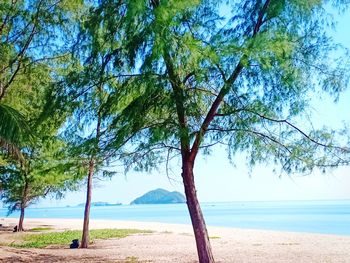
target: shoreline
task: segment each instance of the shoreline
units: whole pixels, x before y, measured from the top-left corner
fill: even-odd
[[[90,229],[115,228],[129,228],[154,231],[149,234],[137,234],[118,239],[97,240],[87,249],[69,249],[68,244],[64,247],[53,247],[42,249],[20,249],[0,245],[1,262],[125,262],[177,262],[181,263],[198,262],[194,235],[191,225],[172,224],[149,222],[105,220],[93,219],[90,222]],[[219,262],[282,262],[288,263],[297,262],[307,263],[312,262],[319,262],[346,263],[350,258],[350,237],[334,235],[266,230],[244,229],[208,226],[208,231],[215,259]],[[37,227],[52,227],[56,230],[82,229],[83,219],[60,219],[26,218],[24,224],[25,229]],[[13,226],[18,223],[16,218],[0,218],[0,224],[6,224]],[[19,235],[23,233],[8,233],[7,235]],[[137,261],[130,261],[131,257]]]
[[[202,209],[205,216],[206,223],[209,228],[216,227],[261,230],[266,231],[289,232],[346,236],[350,236],[350,228],[346,227],[350,219],[349,211],[350,207],[350,200],[316,200],[296,201],[286,201],[218,202],[202,203]],[[149,204],[151,205],[125,205],[110,207],[93,207],[91,210],[91,218],[98,220],[135,221],[142,222],[156,222],[160,224],[186,224],[190,225],[190,218],[185,204],[160,205]],[[26,210],[25,219],[59,219],[83,219],[83,207],[76,207],[72,206],[68,208],[64,207],[31,207]],[[0,219],[6,217],[6,208],[0,209]],[[19,213],[13,213],[9,218],[19,218]]]
[[[90,219],[90,229],[115,228],[130,228],[155,231],[155,232],[170,231],[177,233],[193,233],[193,229],[191,224],[173,223],[169,223],[153,221],[122,220],[104,219]],[[29,218],[24,218],[24,225],[25,229],[30,229],[35,227],[44,226],[48,227],[50,226],[55,229],[64,230],[82,230],[83,222],[83,218]],[[267,232],[284,234],[305,235],[340,237],[350,238],[350,235],[344,234],[323,233],[315,232],[299,231],[281,230],[275,229],[251,228],[237,227],[215,226],[207,225],[208,232],[219,233],[241,231],[248,231]],[[0,223],[4,226],[14,226],[18,224],[18,217],[0,217]]]

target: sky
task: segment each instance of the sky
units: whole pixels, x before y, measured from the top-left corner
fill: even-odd
[[[315,172],[308,176],[279,174],[273,172],[269,164],[255,166],[250,175],[243,156],[238,156],[235,160],[235,166],[229,162],[225,150],[216,146],[210,156],[198,156],[195,168],[195,176],[198,197],[201,202],[253,201],[305,200],[317,200],[350,199],[350,167],[341,167],[325,174]],[[160,167],[160,170],[149,173],[130,172],[126,175],[121,171],[110,180],[95,180],[92,201],[104,201],[112,203],[120,202],[126,204],[148,191],[158,188],[162,188],[172,191],[178,191],[183,192],[183,186],[181,182],[180,170],[181,164],[175,163],[173,172],[167,177],[164,167]],[[312,122],[317,126],[327,125],[333,128],[340,127],[343,121],[350,124],[350,89],[342,93],[337,104],[333,103],[332,99],[320,99],[316,97],[311,101],[314,109]],[[332,34],[336,42],[340,43],[350,49],[350,9],[345,14],[336,17],[338,22],[335,30]],[[51,199],[41,200],[35,207],[45,207],[74,205],[85,202],[85,186],[80,191],[65,194],[65,198],[59,200]]]

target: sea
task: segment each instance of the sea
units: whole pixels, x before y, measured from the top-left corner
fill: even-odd
[[[301,232],[343,235],[350,236],[350,200],[338,200],[326,201],[297,201],[241,202],[201,203],[201,205],[207,226],[271,230]],[[186,204],[158,204],[156,205],[131,205],[109,206],[97,206],[91,208],[91,219],[99,219],[156,222],[182,224],[190,224],[189,214],[187,210]],[[83,218],[84,207],[52,207],[48,208],[30,208],[26,209],[26,218]],[[0,218],[6,217],[7,213],[7,209],[0,209]],[[18,217],[20,213],[16,212],[8,217]]]

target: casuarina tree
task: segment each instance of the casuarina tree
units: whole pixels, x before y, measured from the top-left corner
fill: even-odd
[[[64,130],[64,137],[69,146],[69,151],[73,159],[81,159],[80,163],[87,168],[86,185],[86,200],[85,205],[82,238],[80,248],[87,248],[89,244],[89,223],[93,184],[93,178],[98,177],[110,177],[116,173],[108,168],[110,162],[117,159],[118,147],[115,143],[113,148],[106,146],[110,140],[110,127],[113,123],[113,118],[118,114],[125,104],[123,101],[131,99],[125,97],[121,98],[118,103],[112,104],[108,103],[110,96],[132,75],[123,73],[128,72],[123,65],[123,46],[122,41],[123,32],[122,27],[124,18],[122,14],[124,5],[121,1],[117,2],[111,1],[104,1],[86,6],[86,11],[78,23],[77,40],[72,47],[72,58],[63,77],[64,81],[57,86],[50,99],[49,112],[62,112],[69,115]]]
[[[4,103],[12,107],[18,112],[23,113],[21,115],[32,134],[30,140],[21,140],[17,146],[18,155],[10,154],[6,149],[0,151],[0,157],[2,161],[0,164],[0,198],[8,207],[9,214],[19,209],[20,217],[17,230],[22,232],[25,213],[25,209],[30,205],[51,194],[60,197],[64,191],[76,189],[78,185],[80,172],[85,170],[83,167],[79,167],[75,164],[73,159],[67,159],[66,146],[62,140],[57,135],[58,131],[66,117],[62,115],[51,115],[51,118],[45,121],[39,121],[41,114],[45,107],[46,103],[46,95],[52,84],[51,69],[48,65],[36,65],[21,85],[15,85],[9,90],[4,98]]]
[[[120,126],[116,131],[114,140],[118,142],[127,135],[133,135],[133,143],[125,147],[126,165],[137,164],[139,169],[148,169],[173,156],[180,156],[183,182],[189,211],[192,222],[200,262],[214,262],[212,251],[204,219],[196,193],[194,170],[196,158],[201,151],[208,152],[210,147],[218,143],[226,145],[230,157],[239,152],[246,153],[250,165],[261,162],[273,162],[288,172],[308,172],[317,167],[325,168],[348,164],[345,155],[349,153],[349,148],[337,146],[336,138],[342,134],[326,129],[316,130],[306,123],[298,124],[309,111],[309,99],[314,93],[338,97],[348,84],[348,66],[345,61],[335,59],[337,47],[327,35],[330,20],[325,8],[329,1],[294,1],[261,0],[253,1],[161,0],[157,1],[122,1],[124,9],[123,15],[127,21],[124,25],[128,60],[132,72],[139,74],[128,81],[127,85],[115,94],[115,104],[123,95],[132,98],[129,104],[115,120]],[[346,1],[334,1],[337,7],[346,8]],[[119,53],[110,55],[118,58]]]
[[[71,22],[75,19],[82,1],[65,1],[19,0],[14,1],[6,0],[0,2],[0,52],[1,56],[0,69],[0,158],[1,196],[4,202],[9,205],[10,212],[17,209],[21,210],[21,218],[18,229],[23,230],[24,208],[39,198],[68,185],[67,171],[63,170],[58,174],[59,166],[66,166],[63,151],[63,142],[56,136],[59,128],[64,120],[64,116],[51,116],[50,120],[44,123],[39,118],[43,110],[46,96],[50,89],[52,84],[59,79],[59,64],[66,59],[66,47],[70,31],[74,32]],[[67,184],[63,181],[67,180]]]
[[[25,113],[19,112],[4,101],[13,87],[22,86],[23,90],[31,86],[28,82],[30,82],[33,75],[32,72],[36,66],[47,62],[53,66],[59,59],[63,59],[66,54],[67,37],[73,29],[70,24],[75,18],[82,1],[74,1],[74,2],[63,0],[58,1],[26,0],[22,0],[14,1],[6,0],[0,2],[0,52],[1,56],[0,67],[0,148],[6,151],[14,157],[18,159],[23,159],[19,148],[25,143],[28,143],[31,132],[29,129],[24,117]],[[66,30],[69,24],[70,29]]]

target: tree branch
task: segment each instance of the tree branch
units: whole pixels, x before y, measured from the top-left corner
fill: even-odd
[[[244,68],[243,63],[247,56],[244,54],[236,66],[236,67],[230,76],[225,82],[218,95],[214,101],[209,111],[204,120],[192,146],[190,154],[190,159],[193,163],[196,157],[203,137],[210,124],[214,118],[221,103],[226,94],[228,93],[231,87],[238,77],[243,69]],[[260,12],[254,29],[252,38],[254,38],[259,31],[263,23],[263,18],[267,10],[271,0],[266,0],[265,4]]]
[[[300,128],[299,128],[286,119],[276,119],[262,115],[262,114],[255,112],[251,110],[245,109],[245,111],[249,112],[258,116],[263,119],[273,122],[286,124],[288,126],[299,132],[304,137],[317,145],[327,148],[332,148],[337,149],[343,151],[349,152],[350,150],[350,149],[346,148],[347,147],[342,147],[329,145],[319,142],[312,138],[308,135]]]
[[[178,114],[179,125],[181,130],[180,135],[182,153],[183,157],[190,153],[190,143],[188,131],[187,123],[184,106],[185,98],[183,91],[181,87],[181,82],[178,78],[176,74],[175,69],[172,63],[170,54],[164,49],[163,55],[165,63],[173,91],[176,106],[177,116]]]

